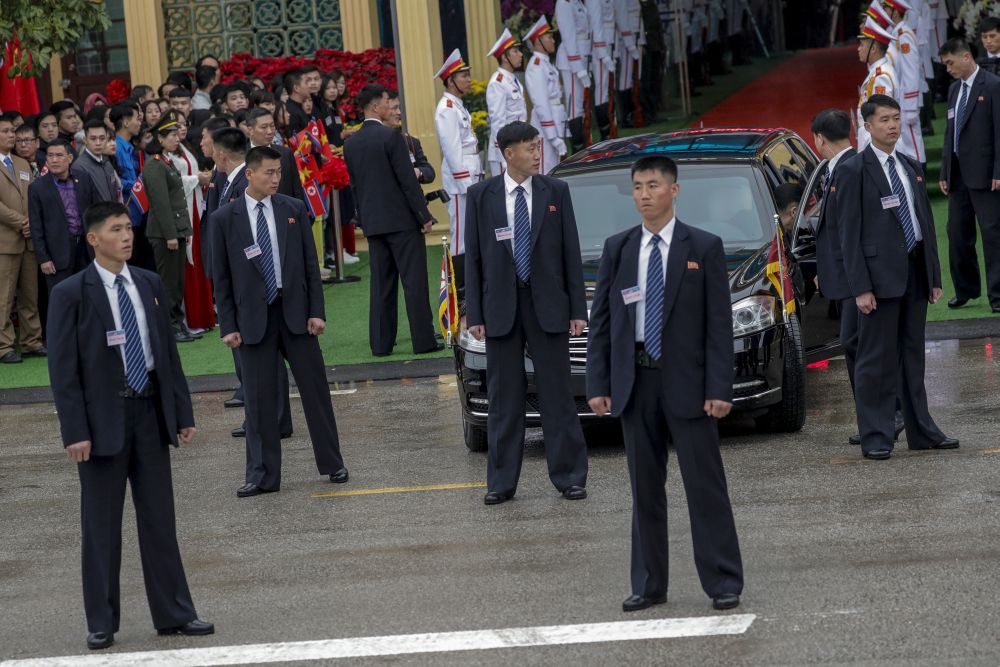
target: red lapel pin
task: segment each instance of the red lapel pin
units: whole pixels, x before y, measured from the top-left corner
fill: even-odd
[[[982,102],[984,101],[984,96],[979,96],[977,101]]]
[[[291,224],[296,224],[296,219],[293,217],[289,217],[288,220],[288,224],[293,225]]]
[[[548,207],[548,211],[551,212],[556,212],[557,210],[556,206],[550,204]]]
[[[923,176],[919,176],[919,174],[916,178],[917,182],[919,183],[923,183],[924,181],[924,180]]]

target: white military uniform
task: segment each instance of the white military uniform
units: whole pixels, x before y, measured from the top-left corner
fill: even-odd
[[[552,64],[547,54],[536,50],[531,56],[525,71],[525,85],[532,104],[531,123],[540,133],[542,140],[542,153],[539,173],[546,174],[559,162],[560,157],[566,154],[566,146],[563,139],[566,120],[566,112],[562,100],[562,92],[559,81],[559,72]]]
[[[921,163],[926,160],[919,116],[925,82],[922,74],[921,59],[917,38],[907,19],[912,12],[907,12],[906,17],[896,25],[893,31],[893,50],[895,69],[898,76],[897,83],[897,95],[893,96],[901,106],[902,125],[897,150]]]
[[[465,246],[465,233],[464,229],[466,201],[466,193],[469,187],[481,179],[482,171],[475,134],[472,128],[471,116],[461,99],[446,91],[436,107],[434,122],[442,154],[441,176],[443,189],[452,197],[448,205],[450,224],[450,247],[453,255],[463,254]]]
[[[641,47],[645,42],[641,21],[641,11],[639,0],[615,0],[615,12],[616,34],[615,52],[618,68],[616,88],[621,91],[631,90],[633,84],[633,63],[638,62],[641,56]]]
[[[593,101],[595,105],[600,105],[608,102],[609,92],[609,76],[614,66],[613,52],[615,35],[614,0],[590,0],[587,6],[590,17],[590,25],[592,33],[592,61],[591,66],[594,85]]]
[[[859,90],[859,99],[856,111],[858,152],[863,151],[871,142],[870,135],[864,127],[864,120],[861,114],[861,107],[871,95],[882,94],[897,99],[896,74],[888,58],[884,57],[870,65],[868,73]]]
[[[486,101],[489,115],[490,129],[490,140],[488,154],[492,176],[501,175],[506,168],[506,164],[497,142],[497,131],[512,122],[528,120],[524,91],[515,74],[500,67],[490,78],[486,91]]]
[[[587,62],[591,52],[590,19],[587,9],[581,0],[557,0],[554,15],[562,40],[556,55],[556,67],[562,73],[565,96],[565,104],[569,120],[583,115],[584,89],[590,86],[590,79]]]

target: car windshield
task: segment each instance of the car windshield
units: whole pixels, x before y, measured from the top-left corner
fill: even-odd
[[[755,182],[753,168],[749,165],[717,164],[681,164],[679,168],[680,193],[676,201],[676,217],[686,223],[717,235],[722,239],[727,252],[759,248],[773,236],[772,225]],[[626,169],[567,175],[564,179],[569,185],[584,258],[600,255],[607,237],[641,223],[632,198],[630,172]]]

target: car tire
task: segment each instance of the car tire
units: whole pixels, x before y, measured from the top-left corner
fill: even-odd
[[[473,452],[484,452],[488,450],[487,432],[485,427],[480,426],[470,423],[463,411],[462,419],[463,423],[463,433],[466,447]]]
[[[805,422],[806,405],[805,400],[805,373],[804,350],[800,324],[797,316],[793,314],[788,316],[788,324],[784,341],[784,356],[782,384],[782,398],[779,403],[769,408],[766,413],[756,418],[757,428],[772,432],[796,432],[801,430]]]

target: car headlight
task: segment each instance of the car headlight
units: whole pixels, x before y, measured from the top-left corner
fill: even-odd
[[[485,341],[479,341],[469,333],[464,324],[464,319],[460,328],[458,345],[461,348],[469,352],[481,354],[485,354],[486,350]]]
[[[732,306],[732,316],[733,336],[738,337],[761,331],[774,325],[777,321],[776,312],[776,298],[769,296],[752,296],[743,299]]]

